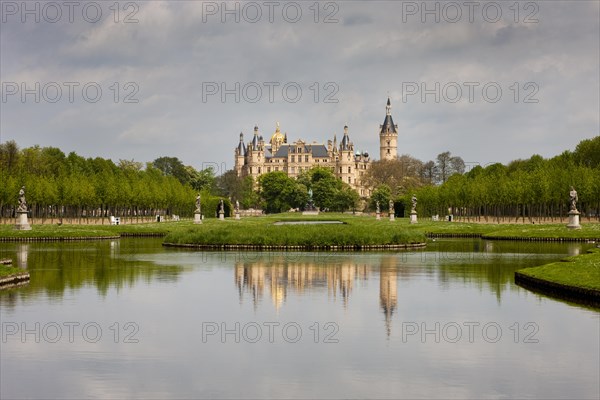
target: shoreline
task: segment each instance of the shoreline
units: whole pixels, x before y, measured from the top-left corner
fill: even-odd
[[[535,293],[563,300],[570,301],[580,304],[593,306],[600,309],[600,290],[596,290],[587,288],[569,285],[559,283],[526,275],[516,270],[514,279],[514,283],[518,286]]]
[[[234,244],[224,245],[210,245],[204,244],[170,243],[166,242],[161,245],[166,247],[196,249],[233,251],[238,250],[264,251],[268,250],[303,251],[325,250],[328,251],[359,251],[382,250],[394,250],[421,249],[426,247],[426,243],[399,244],[365,245],[278,245],[238,245]]]
[[[600,249],[591,249],[586,253],[563,259],[559,261],[538,266],[521,269],[514,272],[514,283],[519,286],[537,293],[593,306],[600,307]]]

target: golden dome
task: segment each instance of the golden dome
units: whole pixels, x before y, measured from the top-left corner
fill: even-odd
[[[280,132],[279,122],[277,122],[276,126],[276,130],[274,134],[272,136],[270,141],[271,145],[279,145],[283,143],[285,139],[284,135]]]

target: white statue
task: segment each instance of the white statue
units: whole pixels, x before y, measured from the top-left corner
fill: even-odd
[[[578,201],[578,197],[577,192],[574,188],[575,187],[571,186],[571,190],[569,194],[570,198],[570,210],[573,211],[577,211],[576,202]]]
[[[27,205],[25,197],[25,186],[22,186],[22,187],[19,192],[18,205],[17,212],[27,212]]]
[[[196,198],[196,208],[195,213],[200,214],[201,212],[201,196],[199,192]]]

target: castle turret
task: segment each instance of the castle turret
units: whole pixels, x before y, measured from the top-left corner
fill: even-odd
[[[338,168],[337,175],[344,182],[351,185],[355,184],[354,169],[354,164],[353,143],[350,141],[348,133],[348,127],[346,124],[344,127],[344,135],[339,147],[339,161],[337,167]]]
[[[238,176],[242,176],[242,170],[245,163],[246,149],[246,147],[243,141],[243,133],[240,133],[240,140],[238,145],[235,150],[235,169]]]
[[[380,125],[380,160],[389,160],[397,158],[397,150],[398,126],[394,124],[391,114],[391,102],[389,96],[388,98],[386,108],[386,116],[382,125]]]

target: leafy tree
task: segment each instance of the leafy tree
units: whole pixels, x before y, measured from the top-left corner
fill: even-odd
[[[581,141],[577,146],[574,152],[574,158],[576,162],[580,165],[590,168],[596,168],[600,167],[600,135],[593,138]]]
[[[276,213],[286,211],[290,209],[304,206],[308,198],[307,190],[304,185],[300,185],[292,178],[288,177],[286,173],[282,171],[277,171],[260,175],[259,182],[260,194],[265,203],[265,209],[267,213]]]
[[[389,200],[392,199],[392,191],[388,185],[382,184],[375,189],[372,194],[370,201],[370,205],[372,209],[376,209],[377,200],[379,202],[381,210],[386,210]]]
[[[179,180],[182,184],[186,184],[190,182],[190,176],[186,168],[180,160],[176,157],[161,157],[153,160],[153,166],[162,172],[166,176],[172,176]]]
[[[364,182],[371,187],[377,187],[383,184],[387,185],[391,190],[393,195],[397,195],[401,193],[405,193],[414,188],[422,186],[423,182],[422,176],[424,167],[424,164],[419,160],[407,155],[403,155],[397,159],[387,160],[379,160],[372,163],[370,168],[365,175]]]

